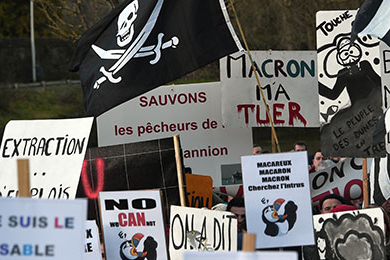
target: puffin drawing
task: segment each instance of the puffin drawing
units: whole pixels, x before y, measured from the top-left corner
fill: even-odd
[[[262,212],[262,219],[266,226],[264,233],[272,237],[285,235],[292,229],[296,221],[296,212],[298,208],[296,204],[292,201],[289,201],[284,205],[285,200],[280,198],[275,200],[273,204],[265,207]]]
[[[120,246],[120,255],[122,260],[131,260],[135,259],[139,257],[144,257],[148,254],[147,253],[146,251],[140,252],[137,251],[137,247],[144,236],[144,235],[140,233],[135,233],[137,234],[134,234],[131,240],[127,240],[123,242]]]

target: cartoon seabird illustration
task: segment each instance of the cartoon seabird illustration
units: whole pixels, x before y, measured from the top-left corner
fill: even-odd
[[[287,234],[289,230],[291,230],[294,225],[296,221],[296,217],[297,205],[292,201],[288,201],[287,204],[284,204],[285,200],[280,198],[275,200],[273,204],[267,206],[263,209],[262,216],[262,221],[266,224],[266,228],[264,232],[266,235],[273,236],[279,236]]]
[[[137,247],[144,236],[144,235],[140,233],[135,233],[137,234],[134,234],[131,240],[127,240],[123,242],[120,246],[120,255],[122,259],[123,260],[132,260],[137,258],[138,257],[144,257],[148,254],[147,253],[146,251],[142,252],[137,252]]]

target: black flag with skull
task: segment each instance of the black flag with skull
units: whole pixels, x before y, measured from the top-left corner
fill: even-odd
[[[242,49],[230,23],[223,0],[209,0],[205,1],[193,0],[128,0],[124,2],[86,32],[80,39],[70,65],[70,71],[79,71],[84,93],[84,102],[88,116],[96,116],[124,102],[148,91],[185,75],[197,69],[229,54]]]

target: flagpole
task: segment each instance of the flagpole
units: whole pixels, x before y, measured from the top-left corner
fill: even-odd
[[[281,152],[280,147],[276,133],[271,115],[270,114],[269,108],[265,99],[261,86],[257,72],[255,68],[253,59],[250,52],[248,45],[241,26],[235,9],[232,0],[230,0],[230,2],[235,18],[238,27],[246,49],[246,51],[250,60],[252,69],[254,73],[257,83],[257,85],[260,91],[263,102],[265,106],[267,115],[270,121],[272,135],[274,139],[278,149],[278,152]]]
[[[36,74],[36,59],[35,46],[34,27],[34,0],[30,0],[30,32],[31,46],[32,64],[32,78],[33,82],[35,82],[37,81]]]

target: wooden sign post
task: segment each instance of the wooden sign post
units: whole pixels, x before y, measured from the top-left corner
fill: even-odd
[[[29,164],[29,160],[27,159],[19,159],[17,160],[18,180],[18,197],[31,197],[30,190],[30,177]]]
[[[366,208],[368,207],[369,203],[368,183],[367,163],[367,160],[368,159],[364,158],[362,160],[363,179],[363,207]]]
[[[178,181],[179,190],[181,206],[186,206],[185,197],[184,187],[183,182],[183,178],[182,165],[180,153],[180,142],[179,135],[174,135],[174,142],[175,154],[177,171]]]
[[[254,252],[255,250],[256,238],[256,234],[243,233],[243,240],[242,251],[249,252]]]

